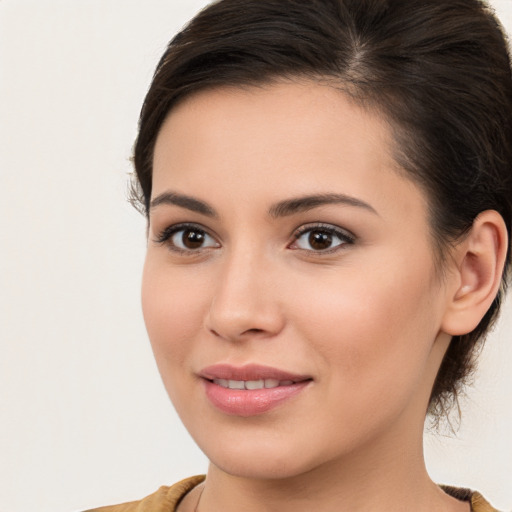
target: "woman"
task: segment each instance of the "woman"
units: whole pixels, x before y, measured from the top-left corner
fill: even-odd
[[[447,411],[472,369],[477,347],[498,315],[509,267],[512,214],[512,77],[504,35],[492,14],[479,0],[222,0],[205,9],[172,41],[161,60],[144,103],[134,158],[141,205],[148,217],[148,246],[143,281],[143,308],[147,329],[165,387],[187,429],[210,460],[208,476],[191,478],[137,502],[97,510],[102,511],[355,511],[359,510],[494,511],[478,492],[437,486],[428,476],[423,459],[422,436],[426,413],[439,417]]]

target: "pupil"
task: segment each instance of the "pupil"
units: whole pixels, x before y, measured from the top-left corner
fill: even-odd
[[[332,237],[330,233],[322,232],[315,231],[310,233],[309,238],[309,242],[312,248],[320,250],[329,248],[332,243]]]
[[[188,230],[183,233],[182,239],[184,246],[190,249],[195,249],[200,248],[204,241],[204,233],[196,231]]]

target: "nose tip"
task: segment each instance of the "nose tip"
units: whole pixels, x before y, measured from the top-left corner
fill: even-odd
[[[272,282],[268,271],[258,272],[255,265],[246,266],[242,269],[238,269],[234,266],[229,267],[219,280],[214,292],[206,318],[206,327],[215,337],[231,341],[238,341],[255,337],[272,337],[279,333],[284,325],[284,317],[280,308],[278,296],[279,288]]]
[[[283,322],[278,310],[272,310],[269,304],[262,304],[257,308],[240,300],[235,302],[223,300],[222,303],[218,300],[213,302],[208,315],[206,323],[206,327],[215,337],[230,341],[241,341],[245,339],[257,337],[271,337],[279,333],[282,328]],[[255,296],[250,299],[254,300]]]

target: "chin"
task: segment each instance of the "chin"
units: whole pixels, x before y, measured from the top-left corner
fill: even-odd
[[[258,439],[253,435],[247,434],[242,438],[236,435],[213,439],[196,439],[197,444],[213,465],[225,473],[241,478],[247,478],[257,480],[275,480],[292,479],[310,472],[331,461],[333,455],[332,449],[327,453],[318,453],[318,446],[315,447],[313,443],[300,439],[279,439],[262,436]]]
[[[313,469],[313,465],[309,465],[295,460],[289,457],[276,457],[272,455],[248,458],[224,453],[221,457],[215,457],[209,459],[211,463],[225,473],[233,476],[255,480],[277,480],[290,479],[301,475],[308,472]]]

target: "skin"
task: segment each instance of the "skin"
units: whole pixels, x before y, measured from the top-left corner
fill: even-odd
[[[441,279],[436,269],[424,192],[397,171],[388,125],[376,114],[362,110],[332,88],[315,83],[285,83],[250,89],[219,89],[198,93],[179,104],[168,117],[159,134],[155,148],[152,200],[169,192],[187,195],[207,204],[216,216],[190,210],[190,206],[161,202],[150,209],[147,254],[144,271],[142,297],[146,325],[164,385],[185,426],[211,461],[199,511],[338,511],[409,510],[468,511],[470,505],[452,499],[431,482],[425,468],[422,449],[423,423],[433,382],[451,337],[444,327],[448,316],[453,320],[453,298],[462,286],[459,257]],[[258,363],[313,377],[301,393],[261,416],[243,417],[224,414],[208,402],[198,371],[215,363],[245,364]],[[268,213],[276,203],[306,195],[334,193],[349,196],[370,205],[366,207],[344,203],[326,204],[276,217]],[[162,231],[186,221],[206,233],[203,247],[178,251],[182,232],[162,242]],[[301,226],[319,229],[318,224],[350,232],[351,240],[334,235],[331,249],[312,248],[307,234],[293,236]],[[181,502],[180,511],[194,510],[201,490],[195,489]]]

